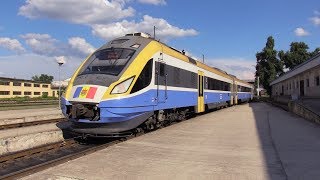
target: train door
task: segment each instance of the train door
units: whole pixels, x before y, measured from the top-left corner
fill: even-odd
[[[233,81],[230,85],[230,105],[231,107],[234,103],[234,79]]]
[[[157,61],[156,64],[156,77],[157,93],[157,97],[158,103],[162,103],[166,102],[167,98],[167,81],[166,64],[162,61]]]
[[[235,105],[238,104],[238,86],[236,82],[234,84],[234,103]]]
[[[197,111],[198,113],[203,112],[205,111],[204,96],[204,73],[202,71],[198,71],[198,100]]]

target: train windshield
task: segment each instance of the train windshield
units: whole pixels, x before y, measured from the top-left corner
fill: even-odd
[[[127,63],[133,55],[135,51],[130,49],[118,48],[111,48],[107,49],[104,49],[96,52],[92,55],[84,66],[80,71],[79,75],[90,74],[107,74],[117,76],[123,69]]]

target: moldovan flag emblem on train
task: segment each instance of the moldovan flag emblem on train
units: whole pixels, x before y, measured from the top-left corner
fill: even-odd
[[[96,93],[97,89],[97,87],[84,86],[82,87],[77,87],[77,88],[74,94],[73,98],[86,98],[93,99]]]

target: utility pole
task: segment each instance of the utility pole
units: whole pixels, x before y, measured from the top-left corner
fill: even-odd
[[[155,33],[156,29],[156,26],[154,26],[154,38],[156,41],[156,31]]]
[[[60,76],[61,72],[60,74],[61,70],[60,70],[63,63],[58,63],[59,67],[59,93],[58,91],[59,100],[58,105],[59,103],[59,108],[61,111],[61,80]]]
[[[202,58],[203,64],[205,62],[204,58],[204,54],[202,54]]]
[[[58,71],[59,69],[59,74],[58,79],[59,77],[58,81],[59,79],[59,90],[58,95],[59,101],[58,105],[59,103],[59,108],[61,111],[61,74],[60,76],[61,72],[61,67],[65,62],[63,58],[64,57],[58,57],[57,60],[58,66],[59,64],[59,68]]]

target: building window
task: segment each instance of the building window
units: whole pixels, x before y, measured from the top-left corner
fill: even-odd
[[[13,91],[13,95],[21,95],[22,94],[21,91]]]
[[[9,86],[10,84],[10,82],[6,81],[0,81],[0,85],[2,85]]]
[[[0,91],[0,95],[10,95],[10,91]]]
[[[46,85],[42,85],[42,88],[48,88],[50,86]]]
[[[21,86],[21,83],[19,82],[13,82],[13,86]]]
[[[27,91],[23,93],[25,94],[23,95],[31,95],[31,92]]]
[[[40,92],[34,92],[34,95],[40,95]]]
[[[24,86],[27,87],[31,87],[31,84],[29,83],[24,83]]]
[[[48,96],[48,92],[42,92],[43,97],[44,96]]]
[[[306,86],[309,87],[310,86],[309,81],[309,79],[306,79]]]
[[[40,84],[34,84],[34,87],[40,87]]]
[[[319,86],[320,84],[320,79],[318,75],[316,78],[315,76],[315,82],[316,86]]]

